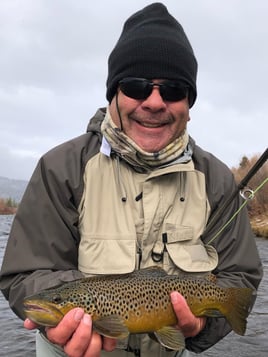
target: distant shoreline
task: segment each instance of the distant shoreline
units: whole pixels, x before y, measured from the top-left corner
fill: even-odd
[[[9,205],[8,203],[9,201],[0,198],[0,215],[12,215],[16,213],[17,209],[17,205]]]

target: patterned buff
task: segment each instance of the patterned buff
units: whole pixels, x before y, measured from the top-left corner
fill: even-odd
[[[150,153],[143,150],[132,140],[119,129],[113,122],[108,108],[100,130],[110,145],[113,153],[114,153],[127,162],[138,171],[150,171],[156,168],[164,167],[176,163],[184,163],[191,160],[192,150],[188,145],[189,139],[186,129],[183,134],[178,138],[158,152]]]

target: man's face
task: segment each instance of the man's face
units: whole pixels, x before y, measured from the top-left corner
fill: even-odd
[[[118,88],[118,105],[121,116],[123,128],[123,132],[137,144],[142,149],[147,152],[158,152],[181,135],[185,129],[189,120],[189,106],[187,97],[178,101],[166,101],[161,97],[158,86],[154,86],[150,95],[145,99],[134,99],[127,96]],[[120,120],[116,105],[116,95],[110,105],[110,111],[112,119],[116,126],[121,128]],[[154,83],[161,83],[161,80],[153,80]]]

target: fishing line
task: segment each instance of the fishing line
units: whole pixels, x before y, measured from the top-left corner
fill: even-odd
[[[243,203],[233,215],[222,227],[206,245],[210,245],[224,230],[235,218],[240,212],[247,204],[250,200],[254,198],[255,194],[268,182],[268,178],[266,178],[254,191],[252,190],[246,189],[247,192],[250,192],[248,196],[246,196],[241,190],[241,195],[245,200]]]
[[[244,189],[249,181],[256,173],[266,161],[268,158],[268,147],[261,156],[249,171],[246,176],[242,179],[240,183],[238,184],[236,189],[228,199],[223,204],[223,205],[218,208],[214,213],[210,219],[203,234],[203,236],[208,233],[208,232],[221,217],[224,212],[229,206],[238,193],[243,189]]]

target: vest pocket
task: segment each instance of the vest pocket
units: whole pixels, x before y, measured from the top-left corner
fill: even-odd
[[[91,236],[87,235],[82,237],[79,247],[78,258],[78,262],[79,270],[86,275],[93,274],[122,274],[131,272],[135,269],[136,251],[136,236],[113,237],[101,236]]]
[[[174,230],[174,228],[171,232],[167,232],[167,241],[165,247],[170,259],[166,259],[166,264],[171,260],[174,265],[181,270],[185,272],[194,273],[202,273],[209,272],[216,268],[218,264],[218,255],[216,250],[211,246],[205,246],[200,238],[193,240],[193,231],[192,227],[181,226]]]
[[[186,272],[196,273],[201,272],[209,272],[215,269],[218,263],[218,256],[216,250],[211,246],[205,246],[201,244],[190,245],[176,244],[167,244],[166,247],[168,253],[173,262],[177,267]]]

